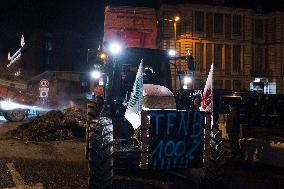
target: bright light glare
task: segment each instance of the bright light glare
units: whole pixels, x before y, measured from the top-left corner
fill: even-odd
[[[183,85],[183,89],[188,89],[187,85]]]
[[[192,82],[192,78],[188,76],[187,76],[185,77],[184,78],[184,83],[187,84]]]
[[[1,109],[6,110],[21,109],[26,109],[26,106],[24,105],[18,104],[14,102],[10,101],[0,101],[0,105]]]
[[[257,78],[253,81],[256,82],[260,82],[261,81],[260,78]]]
[[[100,54],[100,58],[104,60],[108,57],[107,56],[105,53],[101,53],[103,54]]]
[[[120,54],[122,50],[122,46],[118,43],[111,43],[109,47],[110,52],[114,55],[116,55]]]
[[[94,70],[91,74],[92,78],[97,79],[101,77],[101,72],[98,70]]]
[[[103,86],[104,84],[103,80],[99,80],[99,86]]]
[[[170,57],[174,57],[176,55],[176,51],[172,49],[171,48],[168,52],[168,53]]]
[[[181,19],[180,18],[179,16],[175,16],[174,18],[175,22],[177,22]]]
[[[9,110],[22,109],[27,109],[38,110],[47,111],[48,109],[38,107],[34,106],[29,106],[21,104],[16,103],[9,100],[5,100],[7,101],[0,101],[0,108],[3,110],[7,110],[5,111]]]

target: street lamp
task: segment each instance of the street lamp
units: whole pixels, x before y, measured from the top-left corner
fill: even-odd
[[[175,22],[177,22],[181,19],[180,18],[179,16],[175,16],[174,19]]]
[[[174,19],[174,48],[176,51],[176,47],[177,35],[177,23],[180,19],[180,17],[179,16],[175,16]],[[176,61],[175,59],[175,63],[176,65]],[[179,64],[179,68],[180,70],[180,66]]]
[[[175,51],[171,50],[168,52],[170,57],[174,57],[174,63],[176,66],[176,52],[177,54],[176,48],[177,34],[176,29],[177,31],[176,27],[177,29],[177,23],[180,19],[180,17],[176,15],[176,16],[173,17],[173,19],[163,19],[166,21],[173,22],[174,36],[174,50]],[[175,68],[174,77],[174,88],[175,92],[177,88],[176,85],[176,78],[177,72],[176,74],[176,70]],[[179,70],[181,69],[181,65],[179,63]]]
[[[86,62],[87,60],[87,65],[89,65],[89,54],[92,53],[96,53],[98,52],[90,49],[88,49],[87,52],[87,58]]]

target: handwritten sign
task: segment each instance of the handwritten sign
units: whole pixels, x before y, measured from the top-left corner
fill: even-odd
[[[202,167],[203,152],[203,148],[205,117],[204,112],[184,111],[160,110],[158,111],[150,111],[150,118],[149,141],[149,151],[148,158],[149,168],[154,169],[159,169],[163,170],[168,169],[173,169],[193,167]]]

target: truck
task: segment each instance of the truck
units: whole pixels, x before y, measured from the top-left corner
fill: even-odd
[[[46,71],[30,79],[25,83],[21,83],[9,80],[0,79],[0,111],[4,118],[9,121],[16,122],[23,121],[27,117],[33,115],[37,115],[42,114],[47,111],[53,109],[60,109],[64,108],[69,107],[71,103],[75,104],[82,108],[85,108],[84,102],[86,101],[89,90],[87,83],[89,82],[87,76],[89,73],[66,71]],[[41,85],[41,81],[43,81],[44,86]]]
[[[34,99],[33,96],[27,93],[27,85],[22,83],[14,82],[7,80],[1,79],[0,82],[0,111],[6,120],[11,121],[21,121],[25,118],[27,110],[28,110],[28,104],[32,104]]]

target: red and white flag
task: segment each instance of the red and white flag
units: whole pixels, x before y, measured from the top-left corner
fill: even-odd
[[[201,104],[200,111],[211,112],[213,112],[213,64],[212,64],[207,78],[206,83],[204,88],[203,93],[201,97]]]
[[[190,56],[191,54],[189,50],[189,48],[186,55],[186,56]]]

